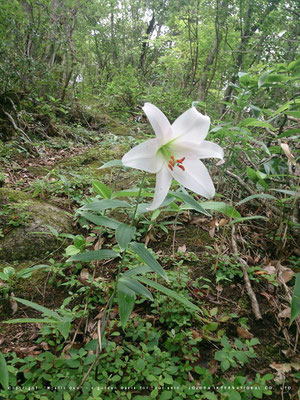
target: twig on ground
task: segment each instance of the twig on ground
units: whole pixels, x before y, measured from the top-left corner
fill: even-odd
[[[239,256],[239,253],[235,237],[235,227],[236,226],[232,225],[232,246],[234,251],[238,256],[238,260],[239,260],[241,264],[241,268],[243,272],[245,285],[249,298],[250,296],[253,311],[256,319],[262,319],[262,318],[258,302],[255,294],[252,288],[248,274],[247,269],[247,265],[246,261]]]

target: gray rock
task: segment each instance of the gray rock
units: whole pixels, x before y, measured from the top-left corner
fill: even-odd
[[[34,199],[23,192],[14,190],[7,188],[0,188],[0,220],[0,228],[4,237],[0,238],[0,260],[11,261],[42,259],[49,253],[57,249],[61,243],[54,235],[44,233],[50,233],[48,225],[54,228],[60,233],[68,233],[72,232],[72,216],[67,212],[58,207],[45,202]],[[44,232],[40,234],[33,232]]]

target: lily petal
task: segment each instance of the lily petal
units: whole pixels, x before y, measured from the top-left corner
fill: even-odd
[[[156,135],[156,138],[158,142],[158,145],[161,146],[171,139],[171,125],[166,116],[155,106],[150,103],[145,103],[143,109],[149,120]]]
[[[150,211],[157,209],[162,203],[166,197],[170,188],[172,180],[172,176],[169,171],[166,165],[163,165],[160,171],[157,173],[156,178],[156,183],[154,196],[153,201],[151,205],[148,209]]]
[[[157,173],[161,169],[163,161],[162,157],[157,153],[159,147],[156,139],[150,139],[138,145],[125,154],[122,159],[122,163],[126,166],[138,169],[152,173]]]
[[[203,196],[208,199],[212,198],[215,194],[215,189],[211,178],[206,167],[204,165],[200,160],[185,160],[183,164],[185,168],[185,171],[175,167],[171,173],[176,180],[182,185],[198,194]]]
[[[175,158],[182,158],[183,156],[187,159],[196,160],[194,159],[215,158],[224,159],[224,152],[222,148],[218,145],[212,142],[208,141],[204,141],[199,145],[198,143],[183,141],[175,141],[172,148]]]
[[[210,123],[210,118],[198,112],[194,106],[181,115],[175,121],[172,125],[172,137],[173,139],[177,138],[176,142],[184,141],[195,142],[199,144],[204,140],[207,135],[209,129]]]

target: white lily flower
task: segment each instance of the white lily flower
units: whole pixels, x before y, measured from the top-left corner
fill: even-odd
[[[151,139],[144,142],[135,147],[123,156],[122,161],[125,166],[134,168],[152,173],[156,173],[156,184],[153,202],[148,210],[154,210],[159,207],[167,196],[173,178],[183,186],[206,198],[212,198],[215,194],[215,189],[211,178],[206,167],[200,160],[206,158],[216,158],[223,159],[224,155],[223,150],[220,146],[214,143],[204,140],[207,135],[210,124],[210,118],[201,114],[193,107],[185,112],[171,125],[166,116],[155,106],[149,103],[145,103],[143,109],[149,120],[156,135],[156,139]]]

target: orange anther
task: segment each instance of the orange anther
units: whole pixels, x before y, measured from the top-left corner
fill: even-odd
[[[177,161],[177,162],[181,164],[185,159],[185,157],[182,158],[175,161]]]
[[[173,166],[170,164],[168,164],[168,167],[171,168],[169,169],[173,171]]]
[[[182,165],[178,165],[178,167],[182,169],[184,171],[185,171],[185,167]]]
[[[173,155],[170,157],[173,162],[175,161],[175,157]]]

